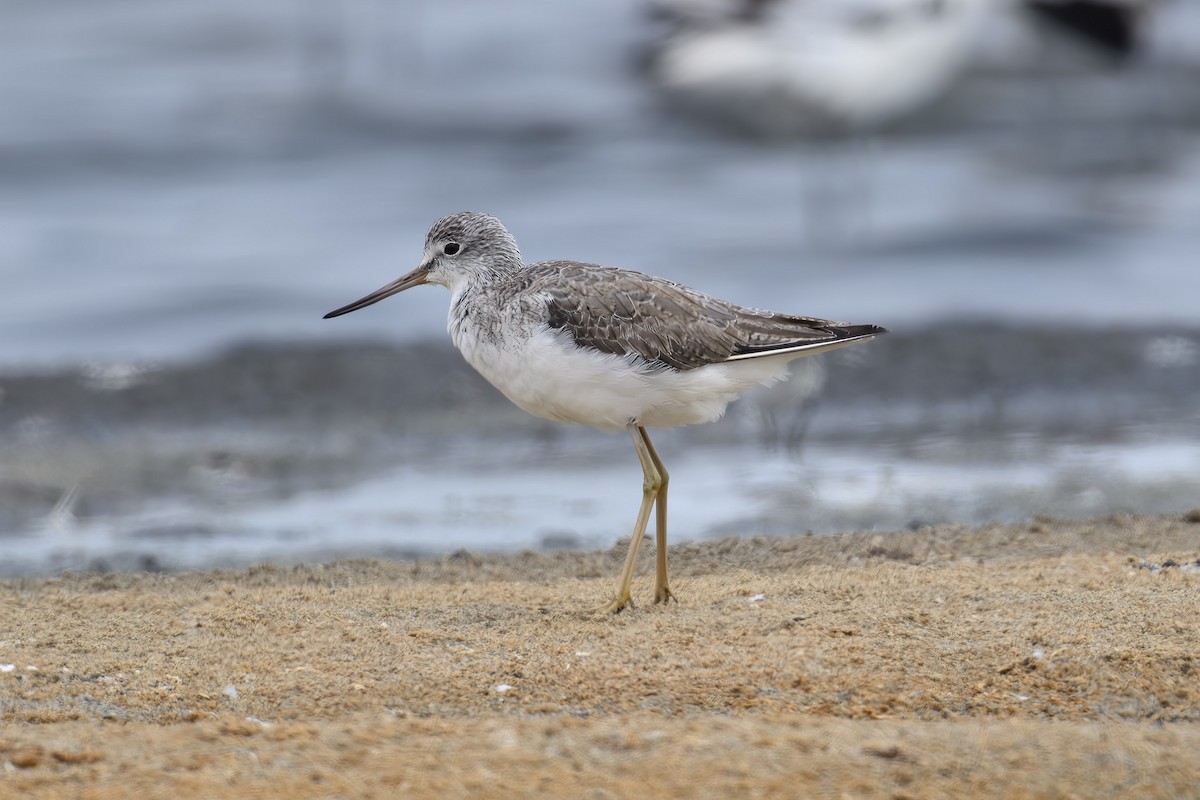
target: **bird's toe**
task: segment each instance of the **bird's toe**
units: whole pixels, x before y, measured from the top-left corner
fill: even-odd
[[[607,602],[593,609],[595,614],[609,615],[618,613],[626,608],[633,608],[632,598],[628,595],[623,596],[615,596]]]

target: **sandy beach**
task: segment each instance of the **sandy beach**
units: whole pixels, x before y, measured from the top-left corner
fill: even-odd
[[[1185,797],[1200,785],[1199,570],[1200,514],[1108,518],[821,537],[731,539],[672,548],[673,587],[681,602],[601,617],[587,610],[606,599],[624,544],[603,552],[480,556],[466,551],[428,562],[369,561],[179,574],[80,573],[0,582],[0,795],[15,797],[336,797],[559,796]],[[634,598],[648,598],[653,548],[647,547]]]

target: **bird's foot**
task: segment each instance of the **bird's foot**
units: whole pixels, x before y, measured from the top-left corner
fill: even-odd
[[[656,587],[654,604],[666,604],[673,600],[677,603],[679,602],[666,584]]]
[[[593,613],[607,615],[618,613],[626,608],[632,608],[634,604],[630,595],[626,594],[623,598],[620,596],[615,596],[606,603],[592,609]]]

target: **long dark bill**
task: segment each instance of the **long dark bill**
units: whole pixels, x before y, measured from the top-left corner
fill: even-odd
[[[418,268],[360,299],[326,314],[323,318],[328,319],[352,312],[368,306],[414,286],[426,283],[427,271],[423,268]]]

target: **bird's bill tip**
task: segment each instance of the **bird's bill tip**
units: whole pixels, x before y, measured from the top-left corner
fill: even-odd
[[[419,268],[365,296],[349,304],[323,315],[323,319],[329,319],[361,309],[414,286],[426,283],[427,270]]]

